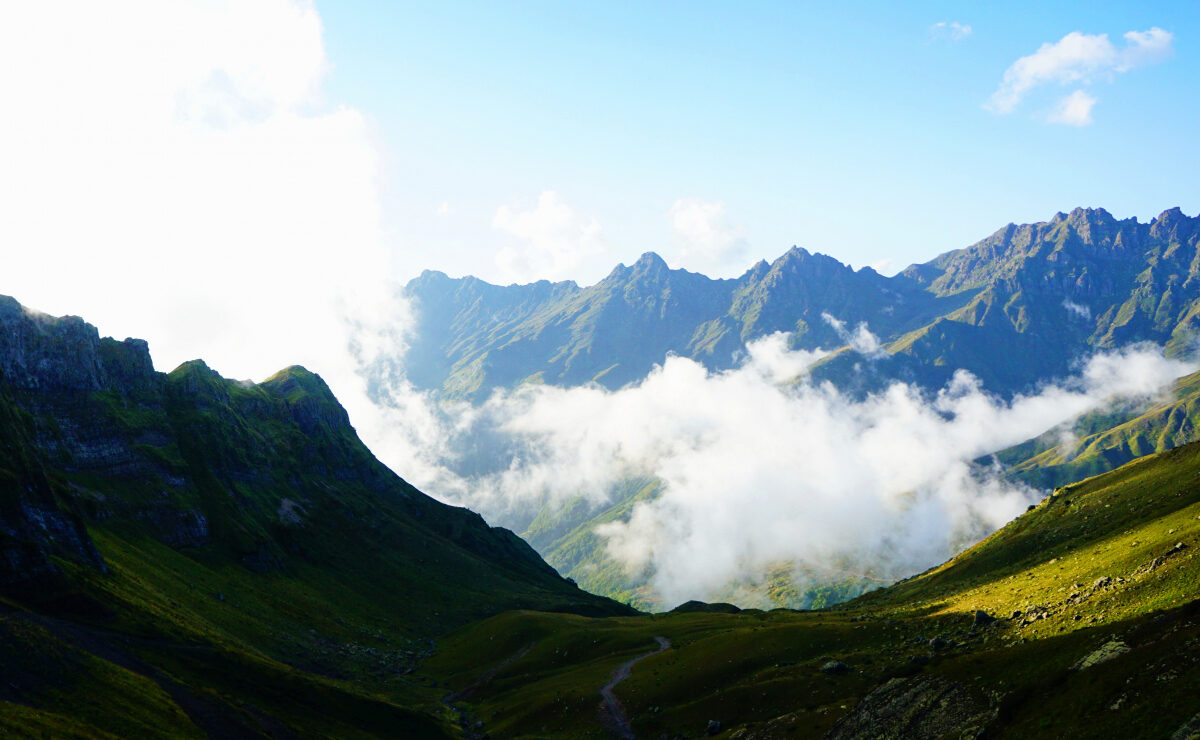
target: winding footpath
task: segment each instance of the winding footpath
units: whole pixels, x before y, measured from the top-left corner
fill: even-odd
[[[629,719],[623,706],[614,693],[615,686],[631,675],[632,669],[635,664],[644,659],[662,652],[671,646],[670,640],[662,636],[655,636],[654,639],[659,645],[658,649],[642,654],[627,661],[614,670],[609,681],[601,688],[599,692],[603,700],[600,711],[605,725],[618,737],[622,740],[636,740]]]

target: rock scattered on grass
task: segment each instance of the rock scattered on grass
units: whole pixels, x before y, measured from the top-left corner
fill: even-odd
[[[835,675],[845,673],[849,671],[849,666],[842,661],[834,659],[826,662],[820,667],[820,671],[828,675]]]
[[[1170,740],[1200,740],[1200,714],[1199,712],[1179,728],[1170,736]]]
[[[1131,648],[1120,640],[1114,639],[1106,643],[1076,663],[1073,668],[1080,671],[1111,660],[1116,658],[1126,653],[1130,652]]]
[[[996,618],[990,615],[986,612],[982,610],[976,610],[974,613],[972,626],[976,628],[989,625],[995,622]]]

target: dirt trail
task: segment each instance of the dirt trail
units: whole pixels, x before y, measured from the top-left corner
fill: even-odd
[[[634,665],[639,661],[668,649],[671,645],[670,639],[662,636],[655,636],[654,639],[659,645],[658,649],[642,654],[623,663],[613,672],[609,682],[602,687],[599,692],[603,700],[600,711],[602,723],[621,740],[636,740],[626,711],[614,692],[616,685],[630,676]]]

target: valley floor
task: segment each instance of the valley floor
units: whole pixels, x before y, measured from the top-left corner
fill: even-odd
[[[828,738],[1057,737],[1200,738],[1200,590],[1200,446],[1192,445],[1136,461],[1114,472],[1063,488],[990,538],[938,568],[832,609],[812,612],[746,610],[736,614],[691,612],[604,619],[515,611],[464,628],[445,638],[420,670],[451,689],[475,685],[456,705],[466,720],[465,736],[605,738],[624,734],[605,720],[600,690],[622,663],[643,656],[613,692],[629,714],[635,737]],[[670,641],[671,648],[646,656],[659,636]],[[475,683],[489,666],[487,682]]]

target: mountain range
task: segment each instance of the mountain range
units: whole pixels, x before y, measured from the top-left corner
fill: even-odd
[[[419,316],[403,366],[411,383],[451,398],[483,399],[493,390],[531,382],[570,386],[593,382],[611,389],[641,379],[670,353],[694,359],[715,371],[736,366],[748,342],[775,332],[787,332],[792,348],[837,350],[848,345],[844,328],[865,324],[887,351],[864,375],[858,358],[842,352],[815,371],[843,387],[875,388],[890,379],[900,379],[936,390],[959,368],[970,370],[994,393],[1009,396],[1064,373],[1082,355],[1139,341],[1157,342],[1178,354],[1194,347],[1200,303],[1200,219],[1171,208],[1148,223],[1116,219],[1103,209],[1076,209],[1040,223],[1006,226],[980,242],[886,277],[869,268],[853,269],[833,258],[794,247],[770,264],[762,260],[737,279],[721,280],[669,267],[657,254],[647,253],[631,266],[620,265],[596,285],[581,287],[573,282],[499,286],[427,270],[404,288]]]
[[[454,279],[430,270],[408,283],[404,291],[418,311],[411,346],[402,363],[410,382],[443,398],[478,403],[495,391],[532,383],[565,386],[595,384],[612,390],[639,381],[671,354],[691,358],[715,373],[743,362],[748,342],[785,331],[790,348],[829,352],[806,372],[815,380],[829,380],[844,393],[860,397],[902,380],[932,394],[945,387],[959,369],[971,371],[989,393],[1009,400],[1069,375],[1089,355],[1146,342],[1162,346],[1168,356],[1194,358],[1200,302],[1200,219],[1170,208],[1148,223],[1116,219],[1105,210],[1078,208],[1041,223],[1006,226],[977,243],[886,277],[869,268],[853,269],[832,258],[794,247],[772,263],[759,262],[737,279],[717,280],[668,266],[652,252],[587,288],[568,282],[497,286],[470,277]],[[1198,388],[1194,379],[1180,385],[1169,400],[1154,409],[1108,409],[1088,415],[1069,430],[1059,429],[979,462],[1004,464],[1007,476],[1038,488],[1051,488],[1194,439]],[[623,481],[603,502],[578,494],[487,512],[522,534],[553,566],[591,590],[646,608],[667,607],[644,589],[648,573],[631,573],[610,558],[597,526],[629,518],[636,503],[653,500],[661,491],[655,479]],[[853,580],[818,575],[816,585],[797,589],[784,570],[764,576],[772,603],[806,608],[839,601],[876,585],[872,577]]]
[[[1200,374],[1186,376],[1150,406],[1105,409],[994,455],[1013,475],[1055,490],[990,537],[930,570],[853,598],[854,586],[806,596],[818,610],[756,609],[695,601],[652,615],[580,589],[515,534],[420,492],[374,458],[321,377],[293,366],[258,384],[226,379],[198,359],[165,374],[154,370],[145,341],[104,338],[81,318],[46,316],[0,297],[0,736],[71,738],[571,738],[636,737],[1016,738],[1200,736],[1194,688],[1200,680],[1200,487],[1200,443],[1190,443],[1200,402]],[[1044,224],[1007,228],[984,242],[888,278],[795,250],[738,286],[667,269],[650,256],[613,274],[637,275],[637,290],[547,284],[502,288],[426,274],[420,280],[458,285],[446,294],[475,308],[430,318],[459,340],[413,344],[443,364],[422,383],[462,400],[519,382],[594,382],[614,388],[636,380],[660,358],[613,354],[622,337],[696,358],[713,369],[735,366],[747,340],[787,330],[794,346],[836,350],[813,371],[860,393],[899,377],[932,389],[960,361],[1008,396],[1071,367],[1072,353],[1148,340],[1185,355],[1192,344],[1197,222],[1169,210],[1149,225],[1113,220],[1101,211],[1076,211]],[[633,502],[657,495],[658,480],[630,479],[612,508],[564,518],[540,511],[526,527],[541,551],[587,558],[595,520],[624,516]],[[731,300],[690,330],[676,317],[697,314],[682,285]],[[863,322],[879,337],[882,351],[846,348],[845,328]],[[769,290],[808,270],[830,270],[800,296]],[[878,303],[838,293],[859,282],[881,286]],[[533,347],[550,350],[544,369],[522,375]],[[474,357],[477,374],[455,375],[450,357]],[[492,357],[495,336],[520,347]],[[670,291],[646,288],[654,272]]]

